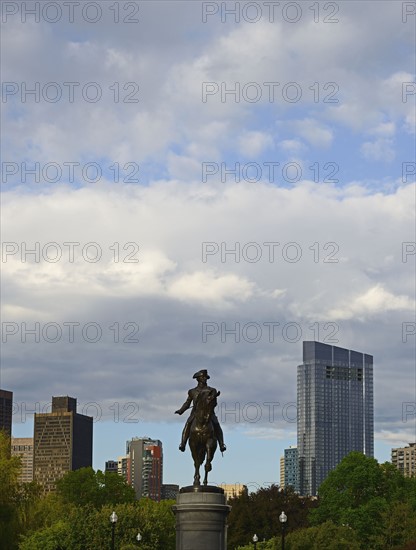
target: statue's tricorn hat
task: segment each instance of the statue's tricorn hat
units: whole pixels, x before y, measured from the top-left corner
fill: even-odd
[[[210,375],[209,377],[207,370],[201,370],[197,372],[193,375],[194,380],[195,379],[199,377],[202,376],[203,376],[207,378],[208,379],[210,379]]]

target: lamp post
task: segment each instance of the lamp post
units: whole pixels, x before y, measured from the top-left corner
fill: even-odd
[[[285,531],[287,519],[287,517],[283,510],[279,517],[279,521],[281,522],[282,528],[282,550],[286,549],[285,548]]]
[[[118,518],[117,514],[113,511],[110,517],[111,526],[112,530],[112,542],[111,549],[114,550],[115,548],[115,526],[117,522]]]
[[[142,536],[140,532],[138,532],[137,536],[136,534],[136,539],[138,542],[139,543],[141,542],[142,538]]]
[[[254,550],[258,549],[257,548],[257,546],[258,538],[256,534],[254,534],[252,538],[253,543],[254,547]]]

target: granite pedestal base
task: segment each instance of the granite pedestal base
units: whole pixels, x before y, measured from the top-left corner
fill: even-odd
[[[177,497],[177,503],[172,507],[176,517],[176,550],[227,550],[227,517],[231,509],[226,503],[226,499],[223,490],[217,487],[208,485],[199,488],[189,487],[182,488]]]

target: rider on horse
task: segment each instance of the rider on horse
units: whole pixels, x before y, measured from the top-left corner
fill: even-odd
[[[197,380],[198,384],[195,388],[190,389],[188,392],[188,398],[179,410],[175,411],[175,413],[180,415],[188,409],[189,409],[192,403],[193,408],[190,415],[186,422],[184,429],[183,429],[181,442],[179,448],[182,452],[185,451],[186,444],[189,438],[191,425],[195,414],[195,406],[197,398],[201,391],[213,389],[207,385],[207,381],[210,377],[207,372],[207,370],[201,370],[193,375],[193,378]],[[223,437],[223,433],[217,417],[213,412],[211,418],[216,438],[218,440],[220,451],[225,452],[226,448]],[[216,392],[218,396],[221,392]]]

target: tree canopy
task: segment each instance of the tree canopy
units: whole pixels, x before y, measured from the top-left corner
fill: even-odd
[[[270,539],[280,531],[279,516],[283,509],[288,517],[287,532],[307,526],[309,510],[315,505],[312,499],[298,496],[291,487],[282,489],[275,485],[265,488],[261,488],[256,492],[249,495],[245,493],[228,501],[232,508],[229,516],[228,541],[229,548],[234,548],[239,545],[243,545],[252,540],[252,536],[255,532],[261,540]]]
[[[115,526],[115,538],[117,547],[121,550],[127,550],[135,544],[137,533],[141,532],[142,540],[139,547],[143,550],[175,550],[175,540],[174,517],[171,508],[174,501],[155,502],[149,499],[145,498],[133,503],[119,504],[115,506],[105,505],[98,509],[90,504],[82,506],[69,505],[65,517],[60,519],[49,526],[38,530],[26,537],[19,546],[19,550],[94,550],[107,548],[111,539],[111,529],[110,516],[113,510],[117,513],[118,520]]]
[[[374,459],[357,452],[352,452],[342,460],[321,485],[319,489],[319,506],[309,514],[312,525],[319,525],[330,520],[335,524],[349,526],[358,536],[363,548],[392,548],[416,537],[416,478],[405,478],[396,467],[389,463],[380,464]],[[404,521],[399,519],[399,515],[403,515]]]
[[[122,503],[133,502],[136,500],[134,489],[127,483],[123,477],[115,473],[103,472],[99,470],[95,472],[90,466],[73,471],[67,472],[56,484],[56,491],[65,503],[83,506],[89,504],[98,509],[105,504],[109,504],[114,505]]]
[[[38,524],[26,534],[19,546],[19,550],[94,550],[107,547],[111,538],[111,524],[109,519],[113,510],[118,514],[118,520],[114,530],[118,549],[125,550],[134,545],[139,530],[142,536],[141,550],[174,550],[175,542],[174,516],[171,509],[173,501],[155,502],[146,498],[136,501],[134,489],[121,477],[113,473],[105,473],[88,468],[82,468],[75,471],[68,472],[56,483],[56,492],[43,497],[36,505],[36,517]]]
[[[0,429],[0,540],[0,550],[17,550],[19,537],[25,531],[33,513],[35,503],[39,497],[40,489],[36,483],[20,483],[18,480],[22,466],[20,457],[16,456],[11,456],[11,443],[10,436]]]
[[[318,500],[313,503],[303,500],[292,492],[292,495],[275,487],[242,497],[231,502],[233,509],[230,515],[230,550],[253,550],[251,540],[255,532],[258,536],[257,550],[281,550],[281,532],[278,520],[279,510],[284,510],[288,518],[285,550],[387,550],[410,550],[416,547],[416,478],[406,478],[396,467],[389,463],[380,464],[374,459],[354,451],[344,458],[320,486]]]

